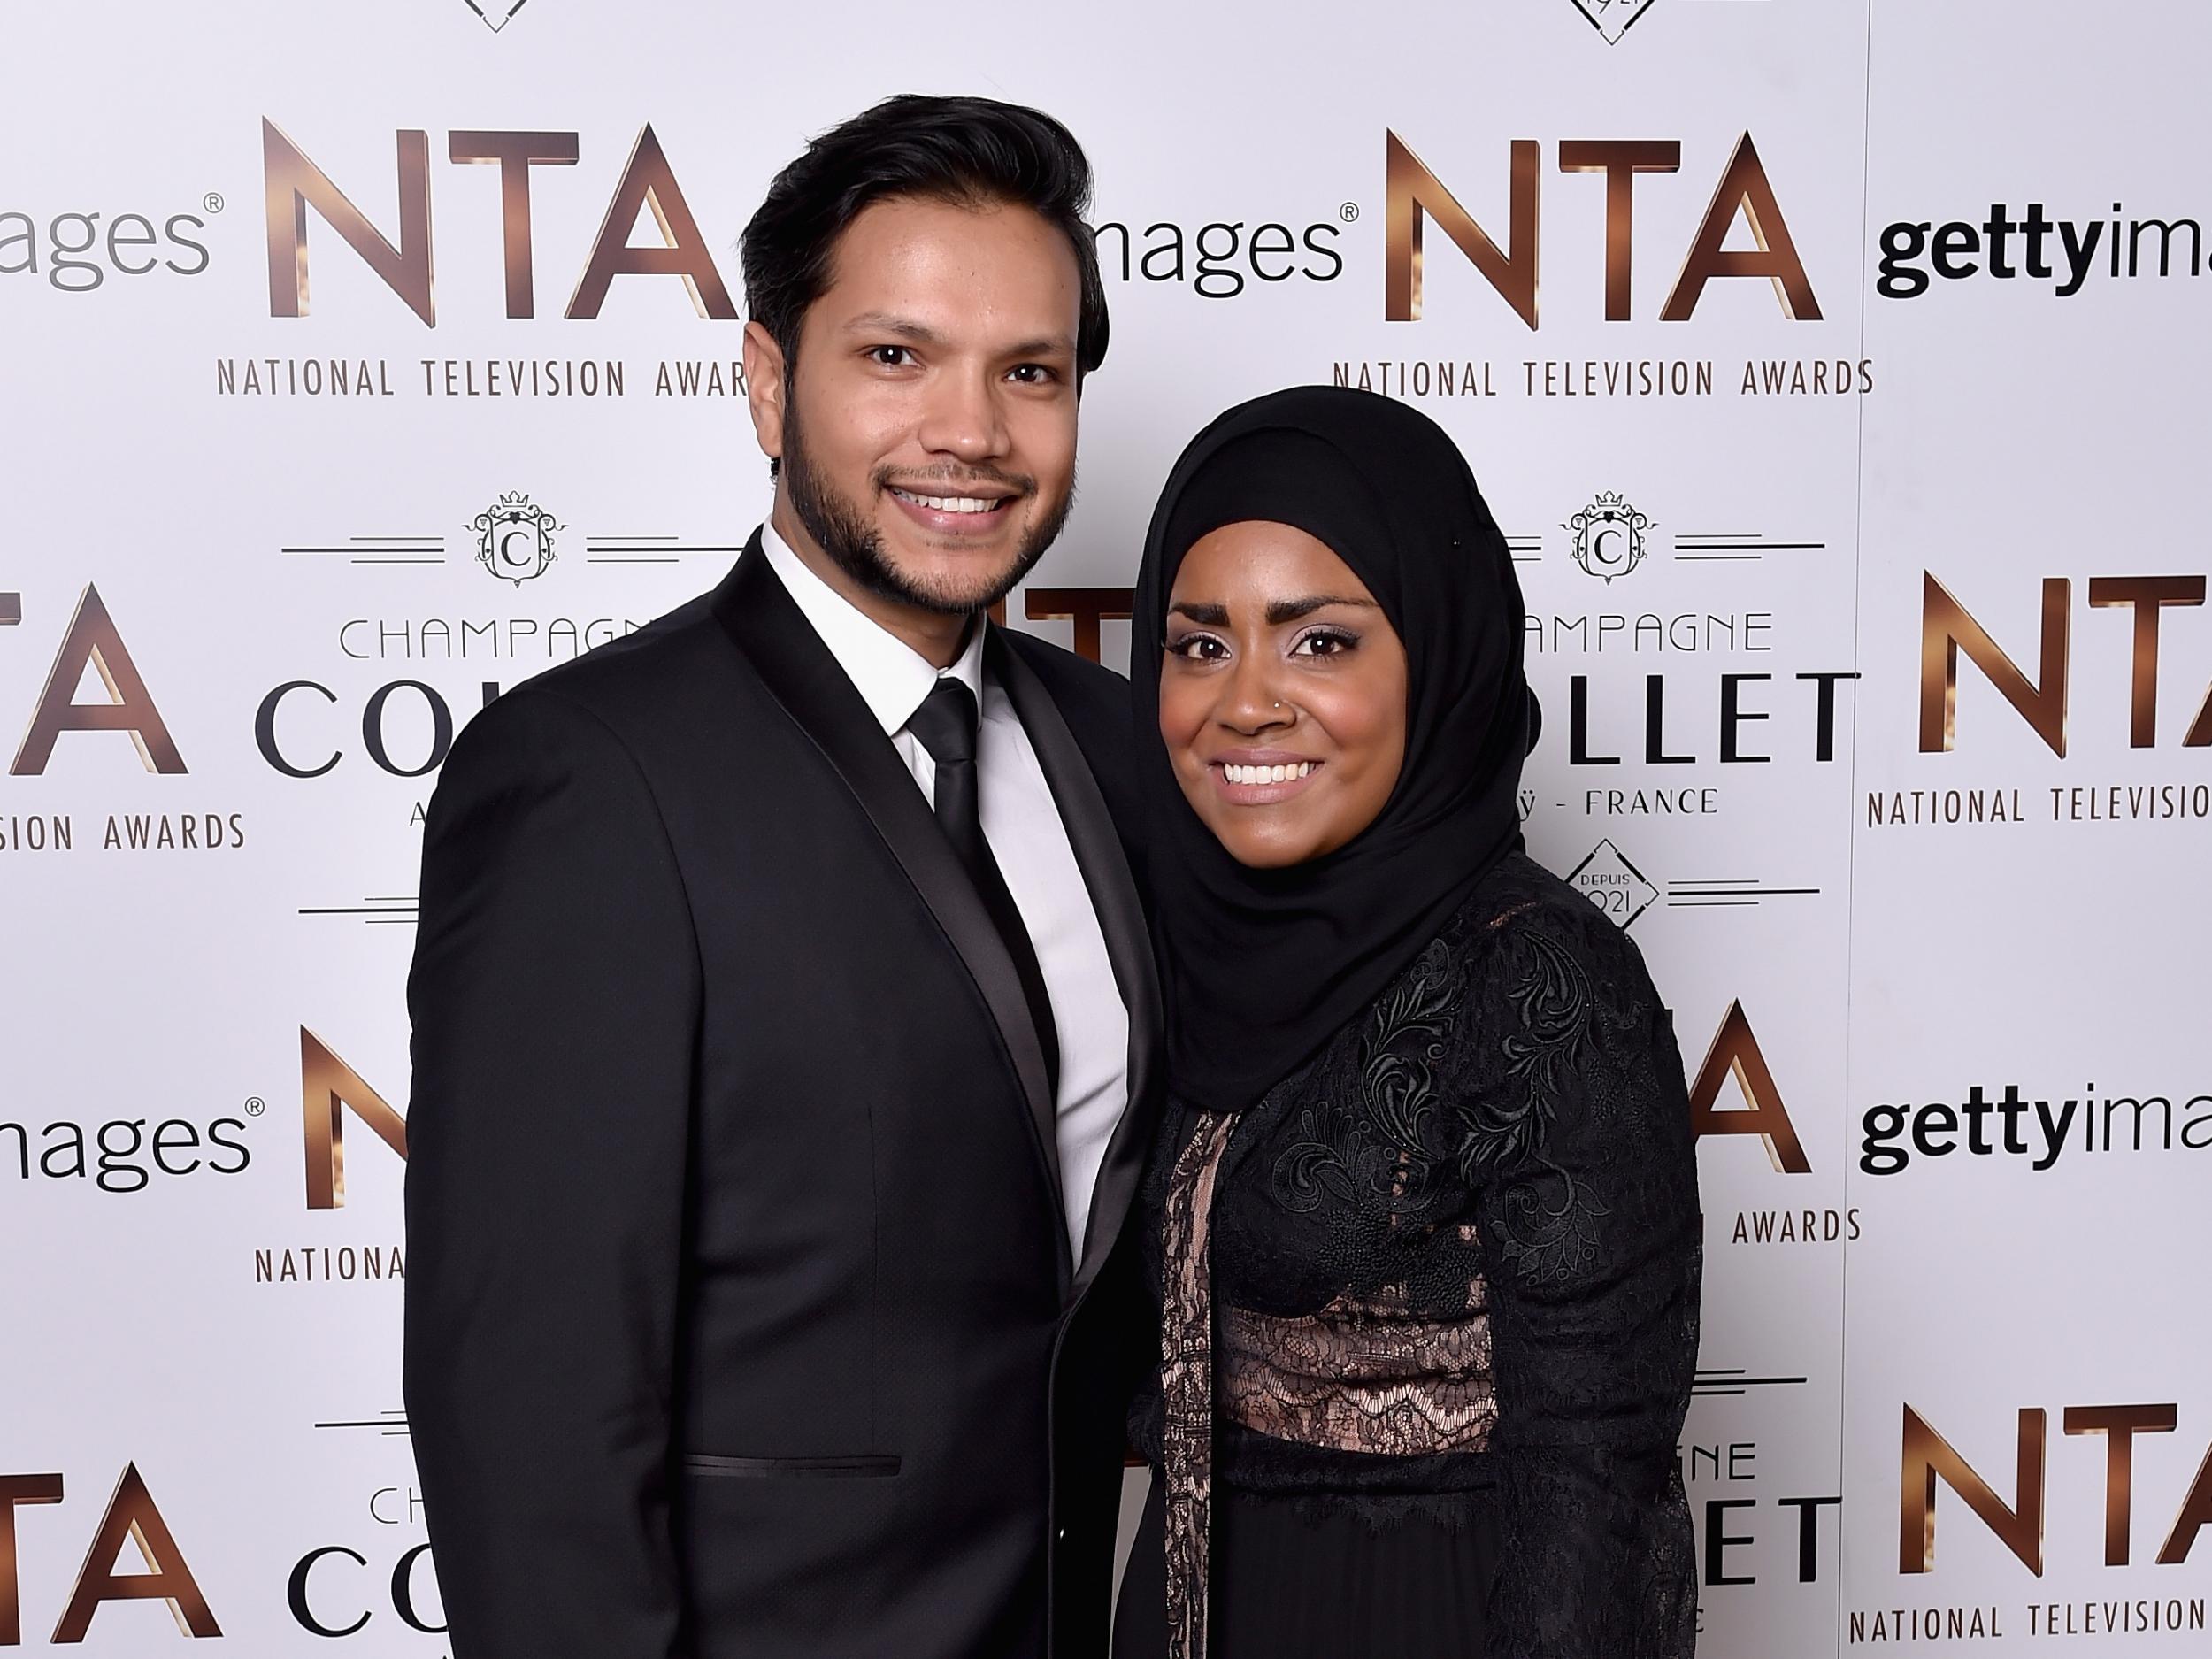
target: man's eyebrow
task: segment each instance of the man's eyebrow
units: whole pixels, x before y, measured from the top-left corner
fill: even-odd
[[[1297,620],[1318,610],[1332,606],[1345,606],[1373,609],[1378,607],[1376,602],[1370,598],[1344,595],[1310,595],[1301,598],[1271,602],[1266,609],[1266,621],[1272,626]]]
[[[1069,357],[1073,356],[1075,349],[1074,342],[1064,333],[1034,337],[1018,342],[1007,349],[1004,356],[1018,358],[1046,357]]]
[[[1170,607],[1171,613],[1180,615],[1197,624],[1211,626],[1225,626],[1228,623],[1227,607],[1222,604],[1188,602],[1173,603]]]
[[[920,322],[883,311],[872,311],[854,317],[844,325],[846,332],[855,334],[885,334],[921,343],[935,343],[941,338],[933,330]]]

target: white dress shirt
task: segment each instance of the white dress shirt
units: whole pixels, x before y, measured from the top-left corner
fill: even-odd
[[[1080,1260],[1093,1190],[1106,1145],[1126,1105],[1129,1021],[1083,875],[1036,754],[1005,690],[983,672],[983,627],[974,627],[962,656],[942,672],[857,609],[807,566],[769,524],[762,526],[761,540],[769,565],[857,690],[933,809],[934,762],[906,726],[942,673],[961,679],[976,696],[981,715],[977,753],[979,805],[984,835],[1026,927],[1051,1004],[1060,1056],[1056,1135],[1066,1217],[1074,1256]]]

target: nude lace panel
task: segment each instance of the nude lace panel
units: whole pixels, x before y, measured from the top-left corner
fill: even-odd
[[[1222,1310],[1219,1404],[1223,1414],[1250,1430],[1278,1440],[1347,1452],[1404,1456],[1486,1449],[1497,1417],[1486,1285],[1478,1278],[1470,1282],[1465,1317],[1454,1319],[1413,1318],[1398,1287],[1387,1287],[1362,1302],[1342,1294],[1315,1315],[1284,1318],[1232,1306]]]

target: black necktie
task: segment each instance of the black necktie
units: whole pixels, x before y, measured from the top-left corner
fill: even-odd
[[[1049,1093],[1057,1100],[1059,1058],[1052,1009],[1029,933],[987,844],[980,820],[977,763],[978,710],[974,696],[964,681],[949,675],[941,677],[907,723],[907,729],[931,755],[935,769],[933,806],[939,823],[970,875],[1014,963],[1042,1050]]]

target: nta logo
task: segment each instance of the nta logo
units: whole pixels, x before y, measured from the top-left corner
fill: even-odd
[[[2017,1411],[2016,1496],[2010,1504],[1909,1402],[1903,1406],[1900,1487],[1899,1572],[1916,1575],[1932,1571],[1935,1560],[1937,1485],[1947,1484],[2030,1571],[2039,1578],[2044,1570],[2047,1412],[2039,1407]],[[2066,1435],[2105,1439],[2104,1563],[2109,1567],[2130,1564],[2133,1453],[2136,1436],[2174,1432],[2177,1424],[2177,1405],[2160,1403],[2067,1407],[2062,1428]],[[2155,1557],[2161,1566],[2185,1563],[2199,1533],[2212,1519],[2212,1452],[2207,1452]]]
[[[1955,744],[1959,655],[1963,653],[2046,745],[2061,759],[2067,755],[2072,582],[2065,578],[2046,578],[2041,584],[2039,662],[2032,680],[1932,572],[1924,572],[1918,749],[1923,753],[1951,752]],[[2086,602],[2091,608],[2131,611],[2129,743],[2133,749],[2155,746],[2162,614],[2167,607],[2197,607],[2206,601],[2207,578],[2196,575],[2095,577],[2087,581]],[[2183,747],[2212,747],[2212,687],[2180,741]]]
[[[1540,146],[1534,139],[1510,142],[1507,248],[1503,250],[1394,130],[1386,135],[1386,319],[1392,321],[1417,321],[1422,317],[1424,223],[1431,219],[1532,330],[1539,326]],[[1823,314],[1750,133],[1746,131],[1731,155],[1659,316],[1664,321],[1687,321],[1714,278],[1765,278],[1771,281],[1784,316],[1798,321],[1819,320]],[[1631,319],[1634,182],[1639,174],[1678,173],[1683,145],[1673,140],[1572,140],[1558,145],[1558,171],[1605,175],[1605,319]],[[1740,214],[1747,220],[1754,248],[1732,251],[1724,246]]]
[[[311,207],[428,326],[435,324],[428,138],[421,129],[397,132],[398,243],[395,245],[275,123],[263,119],[267,257],[271,315],[298,318],[309,314],[308,222]],[[700,316],[733,321],[739,314],[650,124],[647,124],[634,145],[564,314],[571,319],[596,318],[615,276],[628,273],[681,277]],[[499,168],[506,315],[511,319],[534,316],[534,267],[531,188],[534,167],[576,165],[580,152],[577,132],[454,131],[448,134],[448,157],[456,165],[495,165]],[[641,211],[650,210],[664,245],[631,247],[626,238]]]

